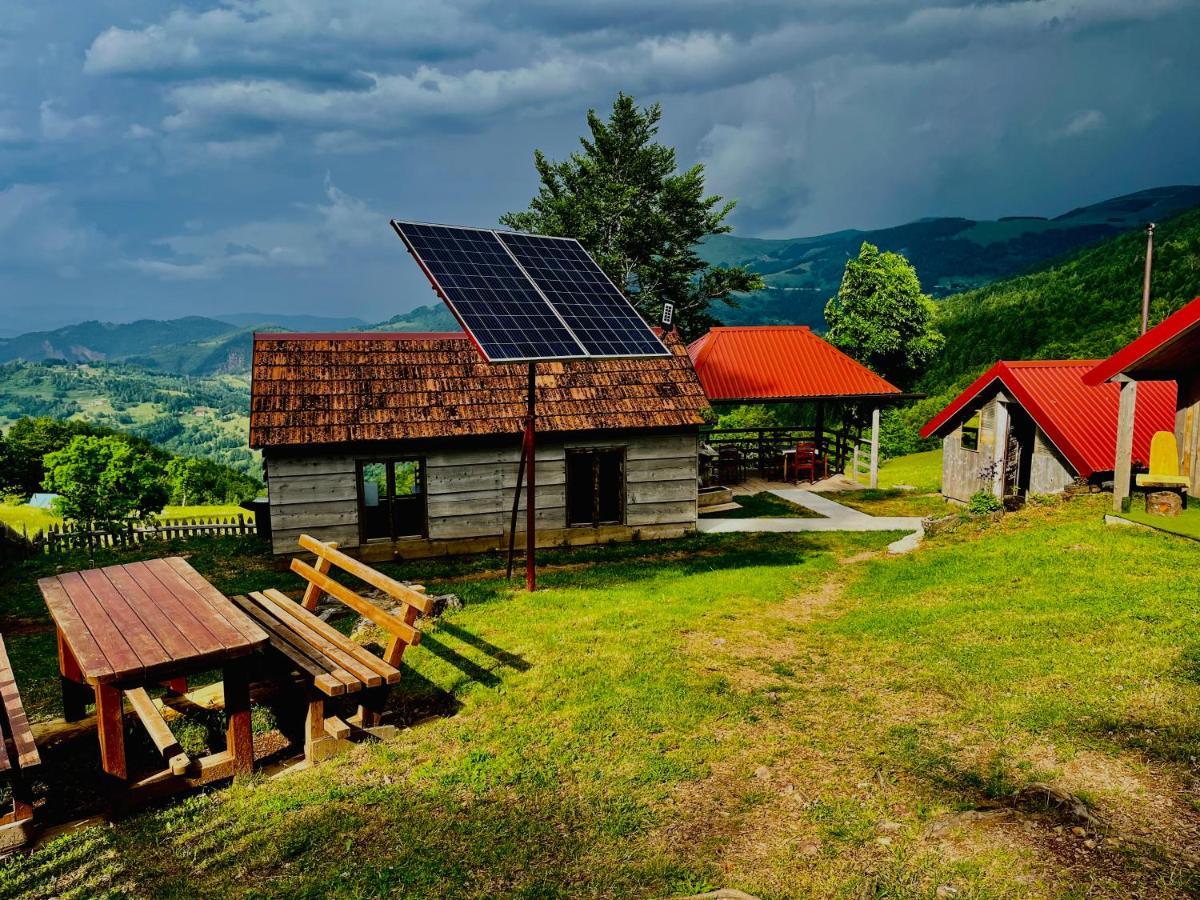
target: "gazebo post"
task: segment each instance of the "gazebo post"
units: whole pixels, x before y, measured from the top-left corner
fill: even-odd
[[[824,440],[825,404],[823,400],[816,400],[815,408],[814,443],[818,452],[822,457],[826,457],[824,445]]]
[[[871,421],[872,425],[870,452],[870,474],[869,487],[875,490],[878,486],[881,409],[877,406],[872,409]]]
[[[1113,510],[1118,513],[1122,511],[1124,501],[1130,494],[1132,462],[1132,453],[1136,407],[1136,394],[1137,382],[1121,374],[1117,379],[1120,389],[1113,491]]]

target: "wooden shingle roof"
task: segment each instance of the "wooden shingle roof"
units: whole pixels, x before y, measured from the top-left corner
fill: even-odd
[[[523,364],[490,364],[483,361],[467,337],[459,333],[418,334],[406,333],[311,334],[269,333],[255,335],[249,445],[257,448],[521,433],[525,409],[528,368]],[[698,426],[708,403],[683,342],[673,333],[663,340],[672,353],[666,358],[593,360],[538,363],[537,394],[538,431],[551,432]]]

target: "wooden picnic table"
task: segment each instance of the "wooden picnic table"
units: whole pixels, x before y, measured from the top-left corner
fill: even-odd
[[[268,635],[181,558],[175,557],[62,574],[38,580],[39,585],[57,629],[65,715],[68,720],[83,718],[89,688],[94,694],[103,771],[124,782],[128,777],[124,748],[123,693],[127,695],[161,750],[170,745],[170,731],[159,718],[144,689],[219,667],[223,669],[227,733],[227,750],[198,761],[202,770],[215,775],[249,772],[254,762],[250,714],[248,657],[268,642]],[[172,760],[171,772],[185,773]]]

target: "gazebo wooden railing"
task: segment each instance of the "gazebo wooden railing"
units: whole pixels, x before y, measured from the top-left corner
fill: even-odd
[[[783,480],[785,476],[784,467],[784,450],[794,450],[798,443],[810,443],[816,445],[820,454],[827,459],[830,474],[845,472],[848,465],[854,465],[857,474],[859,460],[868,461],[871,456],[871,442],[851,429],[832,430],[815,426],[797,426],[793,427],[770,427],[757,429],[713,428],[702,430],[701,441],[718,451],[736,449],[741,466],[746,474],[752,474],[765,480]],[[702,465],[702,476],[706,485],[722,481],[718,458],[713,458],[713,463],[707,466]]]

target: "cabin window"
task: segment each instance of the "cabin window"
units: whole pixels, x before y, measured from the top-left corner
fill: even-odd
[[[364,541],[387,540],[426,535],[426,504],[424,466],[421,459],[403,459],[369,460],[359,461],[359,480],[358,484],[361,534]]]
[[[571,450],[566,451],[566,497],[568,526],[596,526],[623,523],[625,502],[624,448],[605,448],[601,449]]]
[[[979,439],[981,419],[978,413],[963,423],[961,431],[961,447],[966,450],[977,451],[979,447]]]

